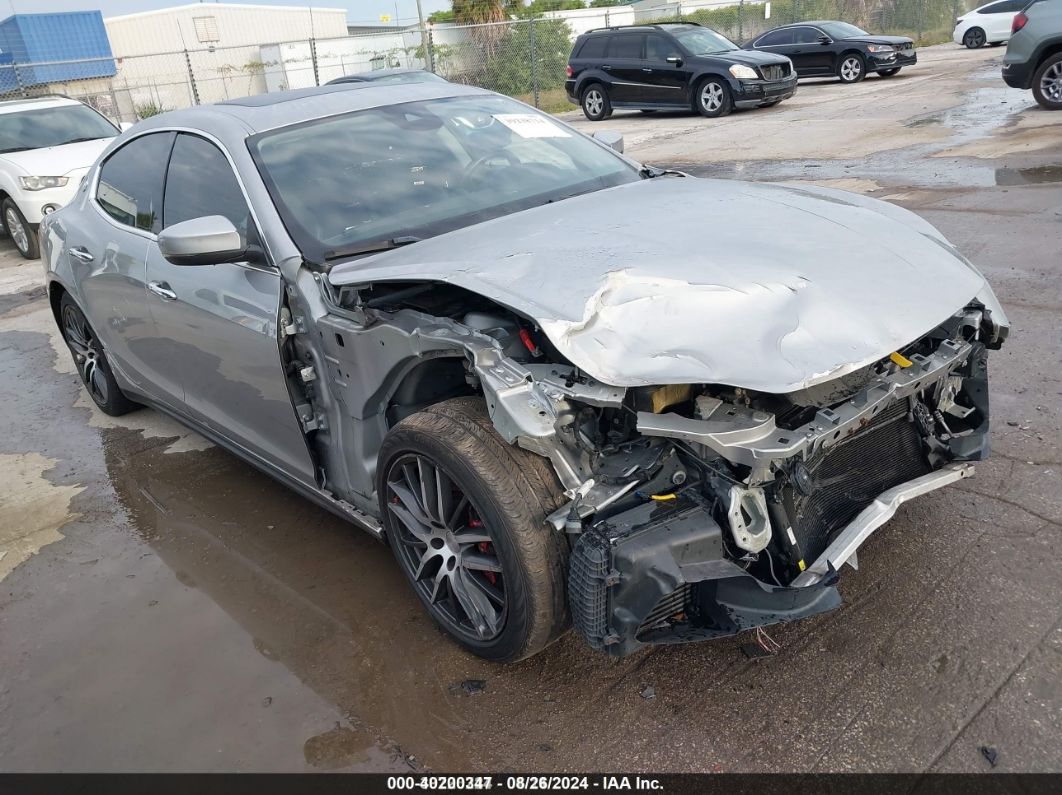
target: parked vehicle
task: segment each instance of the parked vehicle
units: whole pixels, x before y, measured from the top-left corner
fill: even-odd
[[[22,256],[34,260],[39,256],[37,228],[43,217],[66,204],[73,196],[82,177],[111,139],[119,133],[119,129],[102,115],[84,103],[63,96],[49,96],[37,98],[0,101],[0,213],[4,229]]]
[[[634,163],[610,147],[514,100],[472,87],[422,83],[273,93],[154,116],[113,142],[65,208],[46,217],[40,229],[51,305],[88,393],[104,413],[121,414],[141,403],[156,406],[303,494],[387,541],[427,612],[456,641],[482,657],[511,661],[537,652],[573,622],[590,646],[620,656],[646,644],[705,639],[820,613],[839,605],[838,570],[903,501],[971,475],[988,448],[987,350],[1003,344],[1008,319],[982,275],[927,222],[894,205],[831,189],[699,179]]]
[[[799,77],[816,77],[835,76],[845,83],[859,83],[869,72],[875,72],[884,77],[894,76],[901,68],[917,64],[917,55],[913,40],[907,37],[870,34],[851,24],[839,21],[812,21],[783,26],[767,31],[745,45],[747,49],[783,55],[791,59]]]
[[[350,83],[384,83],[389,84],[419,82],[447,82],[445,79],[431,72],[422,69],[404,68],[393,68],[346,75],[327,81],[327,85]]]
[[[1036,101],[1046,110],[1062,110],[1062,0],[1033,0],[1014,18],[1012,28],[1013,32],[1003,59],[1002,77],[1009,86],[1027,90],[1031,88]]]
[[[708,117],[726,116],[735,108],[770,107],[790,97],[796,92],[796,79],[788,58],[741,51],[736,45],[714,30],[692,23],[662,23],[651,25],[625,26],[592,30],[577,37],[568,63],[565,87],[569,101],[581,106],[589,121],[608,119],[614,109],[665,110],[692,110]]]
[[[996,46],[1006,42],[1011,34],[1011,26],[1015,14],[1028,4],[1029,0],[998,0],[968,12],[957,19],[953,35],[954,42],[965,46],[970,49],[978,49],[988,44]]]

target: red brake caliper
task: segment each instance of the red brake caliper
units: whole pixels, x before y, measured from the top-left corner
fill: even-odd
[[[481,519],[476,518],[470,508],[470,517],[468,523],[469,528],[483,528],[483,523]],[[492,553],[492,544],[488,541],[477,543],[478,551],[485,553]],[[496,586],[497,584],[497,572],[484,571],[483,574],[487,581]]]

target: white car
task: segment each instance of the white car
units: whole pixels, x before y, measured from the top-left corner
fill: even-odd
[[[29,260],[39,257],[37,229],[43,217],[68,203],[74,196],[82,178],[119,130],[111,121],[84,103],[66,97],[50,96],[0,102],[0,215],[4,228],[21,255]]]
[[[1030,0],[998,0],[975,9],[958,18],[953,34],[953,39],[956,44],[961,44],[971,49],[982,48],[985,44],[998,45],[1009,40],[1014,16],[1028,4]]]

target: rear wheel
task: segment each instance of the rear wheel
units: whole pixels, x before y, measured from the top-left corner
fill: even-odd
[[[973,27],[964,34],[963,41],[964,46],[970,49],[977,49],[983,47],[986,43],[986,35],[984,30],[978,27]]]
[[[695,94],[695,108],[703,116],[712,118],[721,117],[729,114],[733,108],[731,92],[725,80],[717,77],[708,77],[698,84]]]
[[[108,363],[102,346],[83,313],[68,294],[64,292],[60,305],[60,325],[63,336],[71,352],[79,376],[93,402],[105,413],[112,416],[120,416],[138,407],[136,403],[127,398],[118,386]]]
[[[837,74],[842,83],[856,83],[862,80],[865,76],[866,69],[864,59],[857,53],[849,53],[843,56],[838,66]]]
[[[1037,102],[1044,108],[1048,110],[1057,110],[1062,109],[1062,53],[1057,53],[1046,60],[1035,72],[1032,83],[1033,94]]]
[[[543,521],[560,503],[562,490],[549,464],[543,459],[506,443],[493,429],[482,398],[459,398],[445,401],[404,419],[385,438],[378,461],[378,492],[385,531],[397,561],[435,622],[451,637],[474,654],[496,661],[513,661],[536,653],[561,634],[569,622],[564,584],[568,550],[566,538]]]
[[[599,83],[592,83],[584,89],[581,100],[581,106],[587,119],[593,121],[600,121],[608,118],[612,113],[612,107],[605,87]]]
[[[879,71],[878,74],[883,77],[890,77],[896,74],[900,71],[900,67],[895,67],[897,68],[893,68]]]
[[[4,226],[8,235],[23,258],[28,259],[36,259],[40,257],[38,237],[36,231],[27,221],[13,200],[9,198],[3,201],[1,206]]]

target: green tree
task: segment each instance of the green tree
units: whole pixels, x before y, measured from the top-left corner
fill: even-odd
[[[565,79],[565,68],[571,48],[570,28],[563,20],[546,19],[509,26],[499,41],[497,50],[486,59],[482,79],[477,82],[484,87],[507,95],[525,95],[533,92],[536,80],[541,91],[562,86]],[[534,37],[534,58],[532,58],[532,28]]]

